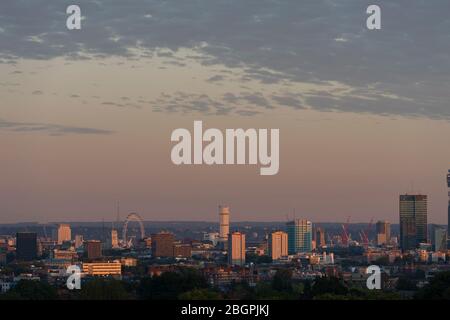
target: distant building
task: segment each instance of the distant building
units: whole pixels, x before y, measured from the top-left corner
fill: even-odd
[[[62,244],[62,243],[67,241],[71,241],[71,228],[69,224],[59,224],[56,233],[57,231],[56,238],[57,244]]]
[[[175,236],[171,233],[167,232],[159,232],[159,233],[151,235],[152,243],[152,255],[155,257],[173,257],[173,248],[175,240]]]
[[[312,222],[305,219],[297,219],[287,223],[288,245],[288,254],[294,254],[302,252],[308,252],[312,251]]]
[[[116,229],[112,229],[111,232],[111,240],[110,247],[114,249],[119,248],[119,244],[118,231]]]
[[[283,257],[287,257],[288,255],[288,234],[282,231],[277,231],[272,233],[269,237],[269,242],[268,247],[269,251],[269,255],[272,259],[273,260],[277,260]]]
[[[5,265],[7,262],[7,254],[4,252],[0,252],[0,266]]]
[[[190,244],[178,243],[174,243],[173,248],[173,257],[178,258],[190,258],[192,255],[192,247]]]
[[[324,251],[322,254],[312,253],[309,257],[309,263],[312,265],[329,265],[334,264],[334,254],[332,253],[328,254]]]
[[[450,237],[450,169],[449,169],[447,174],[447,178],[448,196],[448,218],[447,233],[447,237]]]
[[[37,234],[33,232],[20,232],[16,234],[16,254],[18,260],[30,261],[36,259],[37,255]]]
[[[387,221],[378,221],[376,224],[376,230],[377,236],[376,241],[377,239],[377,245],[381,246],[382,245],[388,244],[390,241],[391,232],[390,223]]]
[[[102,245],[101,241],[97,240],[86,240],[88,241],[84,241],[84,249],[87,259],[92,260],[98,259],[102,257]]]
[[[102,262],[84,263],[82,264],[82,268],[83,272],[87,275],[94,276],[120,276],[121,274],[121,266],[122,266],[120,261],[114,261],[112,262]]]
[[[216,246],[219,240],[219,233],[215,232],[206,233],[206,231],[203,235],[203,240],[206,241],[210,241],[214,247],[215,246]]]
[[[399,208],[400,214],[400,245],[403,251],[415,249],[421,243],[427,243],[427,195],[400,195],[400,204]]]
[[[316,247],[319,248],[326,246],[325,233],[325,232],[322,228],[318,227],[315,232],[315,237]]]
[[[151,235],[140,240],[139,244],[139,248],[140,247],[144,249],[151,249],[152,247],[152,239]]]
[[[80,248],[83,244],[84,240],[82,235],[75,235],[75,249],[76,249]]]
[[[219,218],[220,222],[219,231],[219,241],[223,243],[226,243],[228,239],[229,233],[229,221],[230,211],[228,206],[219,206]]]
[[[122,266],[127,267],[136,267],[137,265],[138,260],[136,258],[128,257],[122,257],[120,260]]]
[[[238,232],[234,232],[229,236],[228,241],[228,263],[231,265],[237,265],[241,266],[245,264],[245,252],[246,248],[245,239],[245,234]]]
[[[441,251],[442,252],[447,250],[447,239],[448,237],[446,228],[438,226],[434,226],[433,228],[432,239],[433,249],[436,253],[437,252]]]
[[[64,250],[54,249],[53,252],[53,258],[57,260],[62,260],[75,261],[78,257],[77,252],[72,250]]]
[[[147,237],[144,237],[146,238],[142,239],[144,249],[145,248],[146,248],[150,249],[152,246],[152,241],[151,236]]]

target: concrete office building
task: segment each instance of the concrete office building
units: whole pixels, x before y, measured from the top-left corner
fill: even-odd
[[[312,222],[305,219],[297,219],[287,223],[288,245],[288,253],[293,254],[312,251]]]
[[[234,232],[229,236],[228,241],[228,263],[231,265],[237,265],[241,266],[245,264],[245,257],[246,249],[245,238],[245,234],[238,232]]]
[[[269,237],[268,250],[269,248],[269,255],[272,259],[273,260],[277,260],[283,257],[289,256],[288,255],[288,234],[285,232],[281,231],[277,231],[272,233]]]
[[[427,243],[427,195],[400,195],[399,216],[400,214],[400,245],[403,251],[417,248],[420,243]]]
[[[36,259],[37,255],[37,234],[33,232],[20,232],[16,234],[16,255],[18,260],[30,261]]]

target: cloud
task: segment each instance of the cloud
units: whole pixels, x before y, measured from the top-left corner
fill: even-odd
[[[20,86],[20,84],[19,83],[7,82],[0,82],[0,86],[5,87],[13,87]]]
[[[222,81],[226,79],[227,78],[222,75],[215,75],[213,76],[208,78],[207,81],[214,82],[218,82]]]
[[[291,94],[286,94],[288,95],[273,95],[271,98],[279,104],[282,105],[290,107],[296,109],[304,109],[303,103],[302,103],[300,99],[295,96]]]
[[[242,116],[249,116],[247,117],[254,116],[262,113],[260,111],[250,110],[237,110],[236,113]]]
[[[121,107],[121,108],[125,106],[126,105],[110,101],[107,101],[103,102],[100,104],[108,106]]]
[[[0,44],[0,63],[12,63],[19,59],[47,59],[62,57],[75,60],[119,56],[129,59],[156,54],[165,61],[169,69],[171,65],[185,66],[193,59],[206,66],[217,65],[238,69],[242,73],[241,81],[258,81],[265,85],[284,85],[302,83],[325,85],[336,82],[360,92],[357,97],[344,98],[333,93],[333,98],[318,94],[308,97],[309,107],[321,110],[347,111],[348,109],[377,114],[392,114],[447,119],[450,96],[441,89],[450,87],[450,43],[448,33],[450,4],[449,0],[417,1],[413,3],[409,0],[380,1],[382,12],[382,30],[370,31],[365,28],[366,8],[372,3],[368,0],[335,1],[331,0],[300,1],[294,0],[279,1],[269,0],[229,0],[226,5],[220,0],[188,0],[184,1],[130,0],[125,3],[120,0],[78,1],[84,16],[82,30],[76,32],[66,31],[64,6],[58,0],[36,0],[32,1],[0,1]],[[196,53],[181,61],[176,54],[184,47]],[[283,103],[299,109],[304,105],[284,96]],[[198,101],[197,105],[188,105],[186,109],[205,110],[204,104]],[[323,107],[318,101],[326,103]]]
[[[159,98],[149,102],[153,107],[155,111],[172,113],[175,112],[189,113],[196,112],[205,115],[232,114],[247,116],[251,116],[261,114],[263,110],[274,109],[277,107],[287,107],[295,109],[309,109],[303,101],[307,99],[301,95],[287,92],[282,92],[275,94],[269,94],[265,95],[260,92],[242,92],[236,93],[228,92],[219,97],[214,97],[204,94],[195,94],[179,91],[173,94],[162,93]],[[311,91],[310,97],[314,103],[312,93],[317,93],[317,91]]]
[[[268,100],[259,92],[254,93],[244,92],[237,94],[228,92],[221,96],[217,97],[212,97],[206,94],[195,94],[179,91],[171,95],[163,93],[160,97],[150,102],[154,110],[161,112],[166,112],[171,113],[175,112],[190,113],[200,113],[203,115],[224,115],[233,114],[245,116],[256,115],[262,113],[260,108],[269,109],[273,108]]]
[[[0,118],[0,130],[6,130],[14,132],[28,132],[33,133],[40,132],[48,134],[48,135],[57,136],[72,134],[93,135],[106,135],[113,134],[114,131],[92,128],[67,126],[55,124],[42,123],[28,122],[17,122],[7,121]]]

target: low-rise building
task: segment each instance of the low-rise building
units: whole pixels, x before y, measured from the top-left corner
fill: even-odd
[[[53,252],[53,258],[57,260],[62,260],[75,261],[78,259],[78,255],[76,251],[72,250],[66,250],[54,249]]]
[[[120,260],[122,266],[127,267],[136,267],[137,265],[137,260],[136,258],[128,257],[122,257]]]
[[[122,265],[120,261],[116,260],[111,262],[110,261],[100,262],[83,263],[82,266],[82,270],[84,274],[92,276],[121,276],[122,271],[121,267]]]

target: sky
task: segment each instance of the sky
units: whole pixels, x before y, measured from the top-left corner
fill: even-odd
[[[218,204],[228,204],[231,209],[231,220],[282,221],[293,216],[319,222],[343,222],[350,216],[352,222],[386,219],[398,223],[398,196],[403,193],[423,193],[429,195],[429,222],[447,224],[447,191],[445,177],[450,165],[450,33],[450,3],[446,0],[422,1],[300,0],[187,0],[183,1],[103,0],[91,1],[17,0],[0,2],[0,223],[27,221],[94,221],[115,219],[116,202],[120,201],[121,215],[136,211],[146,220],[218,220]],[[202,120],[205,128],[280,128],[280,170],[276,176],[260,176],[258,166],[175,166],[170,159],[172,130],[179,128],[193,129],[194,120]],[[70,4],[79,4],[83,17],[81,30],[67,30],[65,8]],[[371,3],[381,6],[381,30],[366,29],[366,9]]]

